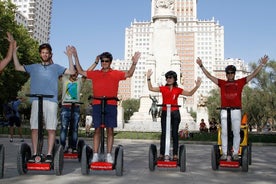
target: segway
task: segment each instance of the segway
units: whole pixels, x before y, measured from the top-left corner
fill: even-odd
[[[45,154],[42,153],[43,143],[43,98],[52,98],[53,96],[54,95],[32,94],[25,95],[29,97],[34,97],[38,98],[38,136],[37,151],[37,155],[35,158],[35,162],[28,162],[31,157],[31,148],[28,144],[24,143],[21,144],[18,149],[17,158],[17,170],[20,176],[21,175],[25,174],[29,171],[27,170],[45,171],[49,171],[53,169],[55,171],[56,175],[61,175],[63,170],[63,149],[61,145],[55,143],[52,154],[54,159],[52,163],[46,163],[45,160]]]
[[[217,108],[223,110],[221,109],[227,110],[227,133],[228,137],[227,148],[227,159],[225,160],[221,160],[220,158],[222,155],[222,150],[221,131],[222,131],[220,126],[218,129],[218,144],[214,145],[213,146],[211,153],[211,159],[212,169],[214,170],[218,170],[220,166],[221,167],[232,168],[237,168],[241,167],[243,172],[248,172],[248,166],[251,165],[251,145],[248,141],[248,125],[241,125],[241,132],[240,130],[241,137],[241,141],[238,153],[239,157],[239,159],[237,160],[233,160],[231,156],[233,152],[233,132],[231,126],[231,110],[236,109],[241,109],[239,108],[228,107],[226,108]]]
[[[0,144],[0,178],[1,180],[4,176],[4,167],[5,153],[5,148],[3,144]]]
[[[101,128],[101,136],[100,147],[99,160],[98,162],[94,162],[90,163],[93,157],[93,149],[87,145],[84,145],[82,150],[81,165],[81,171],[83,175],[88,175],[91,169],[92,170],[102,170],[106,171],[111,170],[116,170],[116,175],[118,176],[122,176],[123,174],[123,147],[122,145],[118,145],[115,149],[115,156],[114,163],[110,163],[106,162],[104,156],[105,152],[104,148],[105,138],[104,134],[105,124],[105,117],[104,119],[105,113],[105,107],[107,103],[107,101],[112,100],[120,101],[117,97],[108,97],[102,96],[104,97],[91,97],[94,99],[100,100],[101,102],[101,120],[102,120],[100,128]]]
[[[178,105],[162,104],[164,105],[156,105],[159,106],[165,106],[167,107],[166,124],[166,128],[165,147],[165,159],[163,160],[157,158],[157,149],[156,145],[152,144],[150,145],[149,150],[149,169],[150,171],[154,171],[156,166],[160,168],[175,168],[179,166],[181,172],[185,172],[186,170],[186,150],[185,145],[180,145],[179,148],[179,158],[180,159],[176,160],[171,159],[170,154],[170,148],[171,128],[171,107],[182,107]]]
[[[65,152],[64,153],[64,159],[78,159],[79,163],[81,160],[82,149],[85,143],[84,140],[80,139],[79,139],[77,143],[77,153],[74,153],[72,148],[68,147],[67,151]],[[74,120],[74,109],[76,104],[84,104],[81,102],[64,102],[67,103],[71,103],[71,112],[69,130],[68,134],[69,144],[72,141],[71,138],[73,128]]]

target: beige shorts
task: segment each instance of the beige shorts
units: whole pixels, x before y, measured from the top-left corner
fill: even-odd
[[[92,126],[92,121],[93,119],[91,115],[87,115],[86,118],[85,125],[88,126]]]
[[[44,100],[43,103],[43,117],[46,129],[49,130],[56,130],[57,124],[57,110],[58,104],[54,102],[46,100]],[[38,100],[34,100],[32,103],[31,114],[30,121],[31,129],[38,129]]]

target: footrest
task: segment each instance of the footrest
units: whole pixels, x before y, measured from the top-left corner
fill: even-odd
[[[27,169],[30,170],[40,170],[47,171],[51,170],[51,163],[27,163]]]
[[[173,168],[177,167],[177,161],[173,161],[169,160],[170,161],[157,161],[157,167],[160,167]]]
[[[111,170],[113,169],[113,165],[112,163],[104,162],[94,162],[90,164],[90,169],[95,170]]]
[[[222,160],[219,162],[221,168],[222,167],[227,167],[234,168],[238,168],[240,165],[239,161],[232,161]]]
[[[64,153],[64,158],[67,159],[77,159],[78,158],[78,154],[76,153]]]

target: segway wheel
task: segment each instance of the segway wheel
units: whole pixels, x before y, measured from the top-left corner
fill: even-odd
[[[211,161],[212,169],[214,170],[218,170],[219,162],[218,157],[219,159],[219,146],[217,145],[213,145],[213,147],[211,151]]]
[[[61,145],[59,145],[57,150],[55,151],[54,158],[54,170],[57,176],[60,176],[62,174],[64,162],[64,154],[63,149]]]
[[[186,150],[185,145],[181,145],[179,149],[179,158],[180,172],[185,172],[186,170]]]
[[[81,164],[81,171],[82,175],[88,175],[90,171],[90,161],[92,156],[90,156],[89,150],[89,146],[85,145],[84,145],[82,149]],[[91,155],[93,155],[93,153],[92,149],[90,149],[91,151]]]
[[[123,174],[123,148],[122,146],[118,146],[117,152],[118,151],[116,159],[116,163],[115,167],[116,171],[116,176],[122,176]]]
[[[248,164],[251,165],[252,163],[252,144],[253,143],[249,142],[248,147]]]
[[[157,160],[157,150],[156,145],[152,144],[151,144],[149,148],[149,169],[150,171],[154,171],[155,169],[156,164]]]
[[[242,171],[244,172],[248,172],[248,157],[249,159],[248,151],[248,147],[246,146],[243,147],[242,156],[242,164],[241,162],[242,167]]]
[[[25,143],[24,143],[20,145],[18,149],[17,156],[17,170],[19,175],[21,175],[26,174],[28,170],[27,167],[27,163],[31,156],[31,149],[29,145]]]
[[[4,177],[4,167],[5,153],[5,148],[3,144],[0,144],[0,179]]]
[[[79,162],[81,162],[82,150],[82,149],[85,144],[84,140],[79,140],[77,144],[78,159]]]

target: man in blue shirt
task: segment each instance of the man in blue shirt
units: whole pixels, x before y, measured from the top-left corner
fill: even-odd
[[[52,162],[53,158],[52,154],[52,150],[55,142],[57,122],[58,95],[58,79],[60,75],[65,74],[74,74],[75,71],[71,55],[72,53],[69,46],[67,46],[66,51],[69,61],[69,70],[64,67],[53,63],[52,58],[52,49],[50,45],[46,43],[39,46],[39,52],[42,63],[38,64],[22,65],[20,64],[16,53],[18,49],[14,49],[13,56],[14,64],[17,71],[27,72],[30,76],[30,94],[40,94],[53,95],[53,98],[44,98],[43,103],[43,114],[45,122],[46,129],[48,132],[48,149],[46,158],[44,162]],[[32,139],[33,155],[29,161],[29,162],[33,162],[37,154],[38,130],[38,99],[31,99],[32,105],[31,116],[30,121],[32,133]]]

